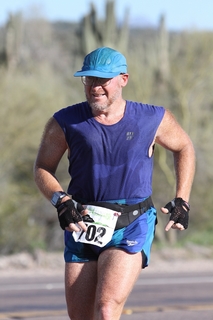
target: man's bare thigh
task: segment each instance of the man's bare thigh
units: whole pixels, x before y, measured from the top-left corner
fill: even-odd
[[[142,257],[141,252],[133,254],[129,254],[122,250],[114,248],[110,248],[101,253],[98,262],[98,281],[97,285],[96,298],[104,301],[108,300],[115,301],[122,305],[124,304],[138,277],[141,271],[142,261]]]
[[[65,286],[67,306],[69,315],[73,317],[73,319],[89,319],[87,320],[93,319],[93,315],[95,296],[96,287],[97,281],[97,261],[89,261],[91,262],[79,263],[66,263],[65,270]]]

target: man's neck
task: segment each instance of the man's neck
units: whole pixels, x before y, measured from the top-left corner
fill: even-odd
[[[114,124],[120,121],[123,117],[125,112],[126,106],[126,101],[122,99],[121,102],[112,105],[106,109],[101,111],[96,110],[92,110],[95,120],[103,124],[110,125]]]

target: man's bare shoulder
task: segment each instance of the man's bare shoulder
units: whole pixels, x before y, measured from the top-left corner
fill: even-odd
[[[173,151],[177,151],[181,149],[185,145],[189,143],[191,143],[190,139],[188,135],[181,126],[178,122],[175,117],[169,110],[165,110],[165,113],[160,125],[157,131],[156,136],[156,142],[164,147]]]

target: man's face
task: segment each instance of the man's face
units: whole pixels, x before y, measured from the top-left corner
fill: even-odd
[[[84,87],[86,98],[92,110],[97,111],[103,111],[110,107],[113,103],[120,99],[122,94],[122,87],[124,86],[123,81],[123,77],[126,75],[119,75],[115,77],[110,79],[105,78],[89,77],[85,83],[89,84],[91,85],[84,85]]]

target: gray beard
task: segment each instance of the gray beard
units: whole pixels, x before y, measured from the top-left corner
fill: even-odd
[[[92,110],[95,111],[103,111],[108,108],[108,104],[101,105],[97,103],[90,103],[89,101],[89,104]]]
[[[118,97],[118,93],[115,93],[107,103],[103,104],[92,102],[90,102],[90,100],[87,96],[86,94],[86,97],[87,101],[89,104],[92,110],[97,112],[97,111],[101,112],[107,109]]]

